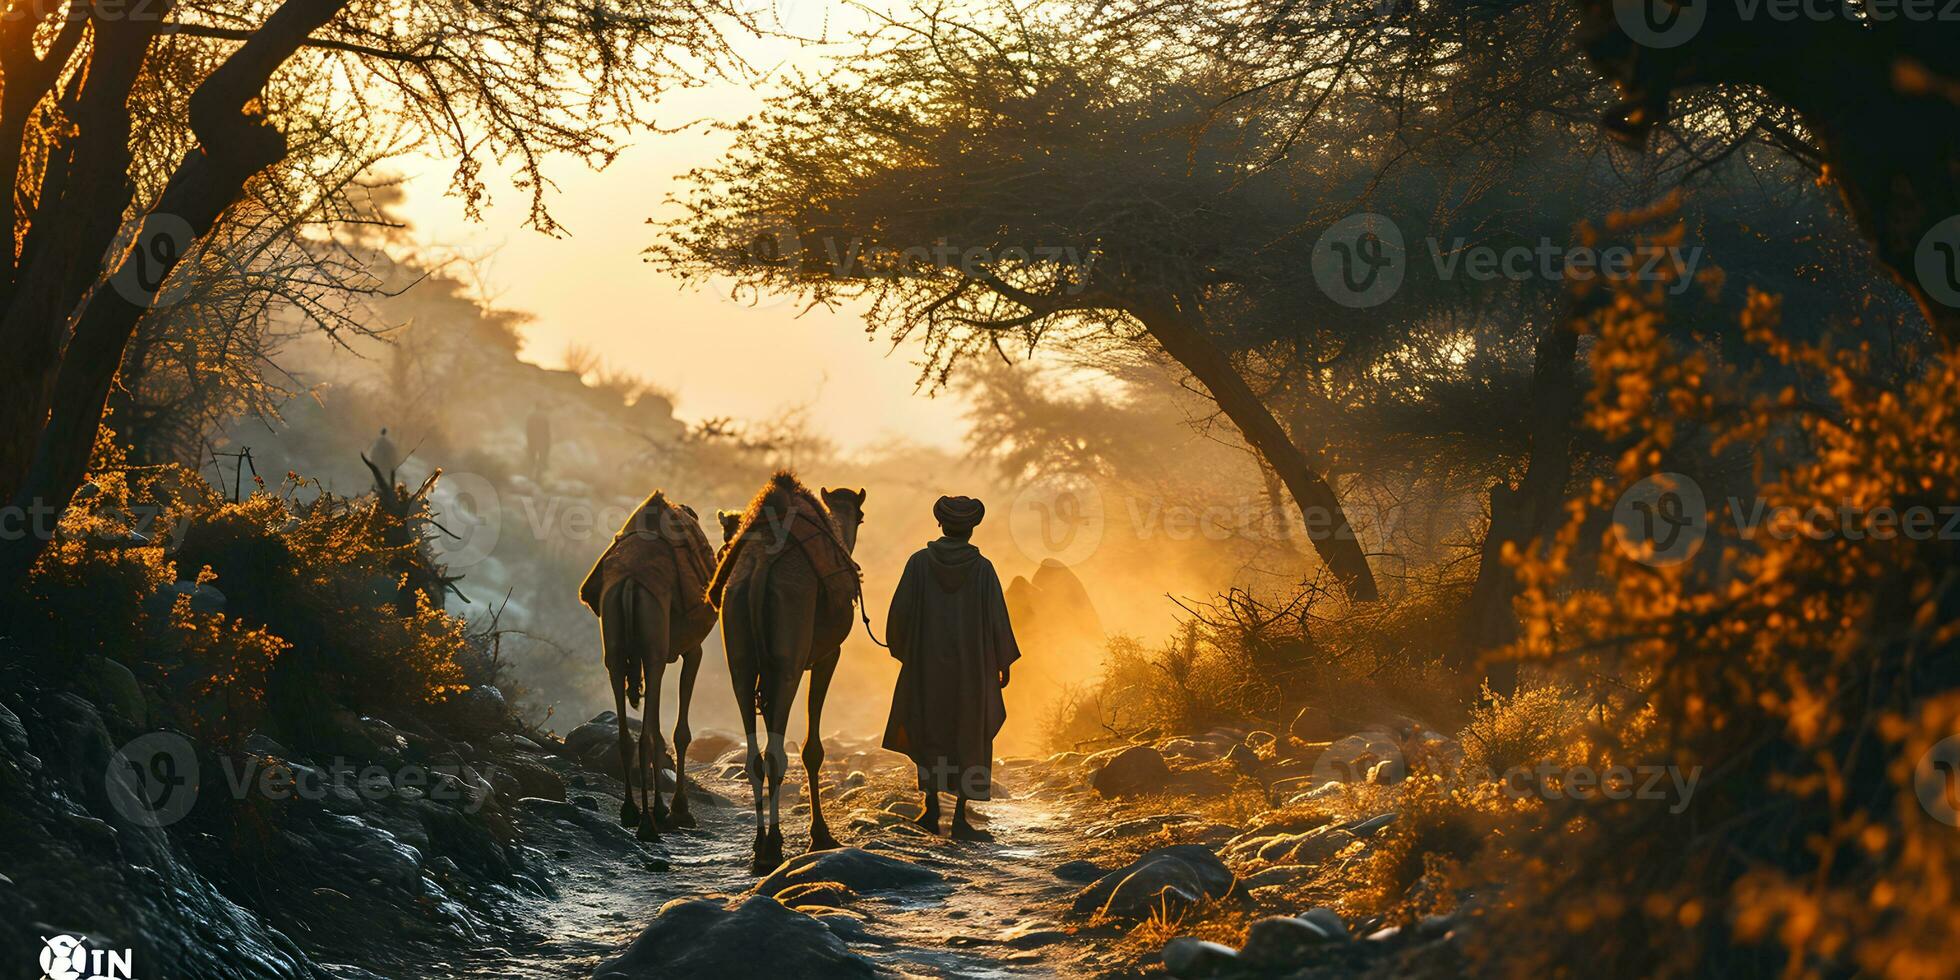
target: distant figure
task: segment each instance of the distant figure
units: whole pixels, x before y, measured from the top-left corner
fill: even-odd
[[[541,405],[534,406],[526,421],[526,444],[529,472],[533,479],[541,478],[547,466],[551,449],[552,435],[549,413]]]
[[[971,533],[984,517],[984,504],[969,497],[941,497],[932,511],[944,534],[910,557],[893,599],[886,628],[892,654],[902,664],[883,746],[911,757],[916,766],[925,809],[918,822],[935,835],[940,830],[939,792],[950,792],[957,800],[951,835],[964,840],[991,839],[968,822],[967,803],[990,799],[993,741],[1007,717],[1002,692],[1009,682],[1010,666],[1020,655],[995,567],[970,542]]]
[[[368,449],[366,457],[378,474],[391,483],[395,481],[397,472],[403,461],[395,444],[389,437],[387,427],[382,427],[377,438]]]

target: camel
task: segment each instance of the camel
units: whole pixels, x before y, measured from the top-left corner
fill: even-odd
[[[702,657],[702,643],[714,625],[714,614],[703,594],[713,560],[693,509],[671,503],[657,490],[620,529],[581,587],[580,599],[600,617],[604,658],[615,702],[623,782],[627,789],[619,817],[622,827],[636,828],[639,840],[657,840],[661,827],[695,827],[686,792],[686,755],[690,739],[689,708]],[[673,738],[676,782],[670,810],[659,794],[657,768],[666,751],[660,732],[660,695],[666,666],[678,658],[681,664],[677,718]],[[644,694],[643,723],[636,751],[628,725],[627,704],[639,707]],[[633,793],[636,775],[641,796],[636,806]]]
[[[820,733],[823,706],[860,591],[857,567],[851,558],[863,518],[864,490],[822,489],[820,501],[789,472],[781,472],[762,489],[742,519],[734,546],[717,569],[710,597],[718,600],[731,677],[747,740],[747,770],[757,822],[751,873],[764,875],[782,863],[783,840],[779,817],[781,784],[787,768],[785,743],[788,715],[804,674],[809,672],[808,729],[802,752],[810,800],[810,846],[813,851],[840,847],[827,827],[818,790],[824,751]],[[757,715],[765,725],[766,754],[758,743]],[[764,778],[767,782],[767,812],[764,808]]]

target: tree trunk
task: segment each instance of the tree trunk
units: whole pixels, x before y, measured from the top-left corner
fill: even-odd
[[[0,315],[0,343],[9,353],[0,363],[0,473],[0,495],[11,500],[22,487],[38,434],[47,415],[66,331],[75,315],[75,304],[102,273],[104,256],[114,242],[130,197],[130,115],[128,100],[157,27],[150,20],[109,18],[95,21],[88,69],[70,108],[76,132],[57,143],[47,163],[36,204],[36,218],[28,227],[19,261],[19,275]]]
[[[1526,471],[1515,489],[1500,481],[1490,489],[1491,521],[1481,550],[1479,571],[1468,602],[1467,642],[1458,658],[1459,666],[1469,666],[1477,655],[1514,641],[1517,623],[1513,605],[1519,591],[1516,575],[1502,558],[1507,547],[1521,552],[1555,535],[1564,517],[1565,490],[1571,478],[1573,421],[1579,409],[1580,389],[1574,371],[1579,336],[1574,311],[1568,311],[1548,327],[1536,346],[1531,386],[1529,456]],[[1516,688],[1516,662],[1506,661],[1493,666],[1488,677],[1492,688],[1504,694]]]
[[[11,497],[17,514],[64,510],[84,477],[109,391],[127,345],[154,292],[176,267],[190,243],[176,240],[186,226],[193,238],[202,238],[241,195],[248,179],[286,156],[285,135],[245,107],[257,97],[272,74],[294,54],[309,35],[336,15],[349,0],[287,0],[248,40],[201,83],[190,99],[190,122],[199,142],[176,168],[159,199],[108,278],[122,287],[96,288],[87,294],[55,375],[46,425],[39,427],[31,465]],[[0,581],[24,576],[49,542],[47,535],[29,533],[0,542]]]
[[[1223,413],[1235,424],[1249,444],[1267,461],[1287,489],[1305,520],[1308,536],[1322,561],[1341,583],[1350,599],[1370,602],[1378,598],[1378,588],[1364,554],[1337,496],[1220,348],[1190,319],[1196,314],[1171,302],[1140,306],[1132,311],[1165,351],[1205,386]]]

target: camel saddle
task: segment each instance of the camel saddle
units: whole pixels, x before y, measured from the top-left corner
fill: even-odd
[[[713,548],[690,510],[670,503],[657,492],[622,526],[581,585],[580,598],[596,615],[601,613],[604,598],[615,586],[631,580],[654,597],[669,599],[673,633],[682,640],[668,651],[669,663],[705,639],[715,623],[715,610],[705,599],[706,587],[713,573]]]
[[[799,549],[814,570],[822,588],[825,605],[847,607],[860,595],[861,575],[859,567],[844,546],[827,510],[808,491],[799,487],[796,492],[773,498],[753,511],[746,519],[729,546],[725,546],[706,596],[708,603],[719,610],[736,560],[746,548],[767,548],[769,561],[791,548]]]

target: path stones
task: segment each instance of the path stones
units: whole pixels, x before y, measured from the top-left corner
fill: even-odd
[[[1305,877],[1313,871],[1312,866],[1295,864],[1287,864],[1266,868],[1241,879],[1241,883],[1248,889],[1253,889],[1291,884]]]
[[[796,977],[811,980],[839,980],[874,977],[884,973],[869,960],[852,952],[835,932],[819,919],[787,908],[772,898],[756,894],[731,909],[713,900],[699,899],[670,901],[622,955],[598,966],[592,980],[652,980],[671,977]]]
[[[820,882],[837,884],[857,894],[867,894],[938,883],[944,879],[938,872],[907,861],[854,847],[805,853],[790,859],[754,887],[755,894],[774,896],[794,885]]]
[[[1246,964],[1261,968],[1282,968],[1297,965],[1304,961],[1316,947],[1346,940],[1347,936],[1344,925],[1337,931],[1329,927],[1325,922],[1284,916],[1272,916],[1255,922],[1249,927],[1246,941],[1239,954]]]
[[[1235,875],[1208,849],[1200,845],[1188,844],[1157,848],[1128,866],[1105,875],[1077,894],[1071,912],[1078,917],[1101,916],[1108,918],[1142,920],[1161,910],[1177,911],[1208,899],[1222,898],[1232,891],[1236,883]]]
[[[1335,741],[1315,759],[1313,774],[1319,782],[1338,781],[1347,782],[1366,781],[1387,785],[1401,781],[1407,773],[1400,747],[1387,733],[1369,730],[1352,734]]]
[[[1334,938],[1345,939],[1349,937],[1349,931],[1345,921],[1337,912],[1325,907],[1315,907],[1302,914],[1297,918],[1319,925]]]
[[[1177,937],[1166,944],[1161,955],[1167,971],[1173,976],[1183,978],[1198,978],[1211,976],[1235,967],[1238,959],[1237,953],[1228,946],[1189,937]]]
[[[1053,875],[1065,881],[1087,883],[1101,878],[1107,870],[1087,860],[1071,860],[1053,869]]]
[[[1161,753],[1149,746],[1139,745],[1118,752],[1090,777],[1092,787],[1105,797],[1120,797],[1160,791],[1170,782],[1171,772]]]

